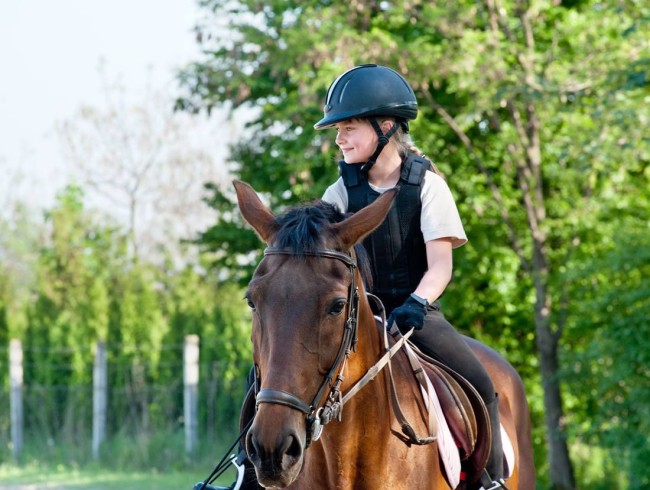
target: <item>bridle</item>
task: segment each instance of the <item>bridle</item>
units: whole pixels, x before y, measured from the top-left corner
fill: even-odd
[[[351,277],[347,300],[347,316],[344,327],[343,337],[336,357],[328,372],[324,377],[319,388],[309,404],[306,403],[294,394],[281,390],[270,388],[260,390],[256,396],[256,410],[261,403],[278,404],[292,408],[305,414],[307,418],[307,431],[306,448],[313,441],[317,440],[321,435],[323,426],[335,418],[339,421],[344,401],[340,389],[342,383],[345,364],[351,353],[356,350],[358,338],[357,334],[359,294],[356,278],[355,270],[357,266],[354,253],[347,254],[329,249],[319,249],[308,252],[296,252],[290,249],[269,247],[263,252],[265,256],[274,255],[309,256],[339,260],[347,266]],[[328,387],[330,387],[326,400],[322,406],[317,405],[324,395]]]

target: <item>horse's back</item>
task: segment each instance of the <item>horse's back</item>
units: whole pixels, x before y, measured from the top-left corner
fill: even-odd
[[[516,468],[513,478],[516,482],[516,486],[508,486],[523,490],[531,490],[535,488],[535,476],[533,456],[529,409],[523,382],[514,367],[501,355],[497,351],[473,338],[465,337],[466,341],[488,372],[493,382],[495,390],[499,395],[499,406],[502,424],[507,432],[515,450]]]

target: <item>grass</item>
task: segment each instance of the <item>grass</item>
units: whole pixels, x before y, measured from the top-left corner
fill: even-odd
[[[22,468],[2,466],[0,470],[0,489],[5,490],[67,489],[82,490],[110,490],[114,489],[133,490],[152,490],[191,489],[195,481],[199,479],[196,474],[176,472],[164,473],[153,472],[149,473],[141,472],[129,473],[95,469],[76,469],[60,467],[54,468],[32,467]]]
[[[0,448],[0,490],[61,490],[65,489],[78,490],[191,490],[194,484],[206,478],[225,451],[222,441],[204,441],[194,457],[188,457],[184,452],[183,433],[160,432],[146,437],[122,434],[113,437],[103,446],[99,462],[91,457],[89,444],[54,444],[35,438],[28,439],[22,455],[18,460],[13,458],[7,447]],[[235,474],[234,468],[228,470],[216,483],[220,485],[227,485],[233,482]],[[228,441],[230,437],[223,434],[223,440]]]
[[[27,466],[4,465],[0,465],[0,490],[34,490],[39,489],[61,490],[65,489],[78,490],[178,490],[191,490],[195,483],[205,478],[212,468],[185,471],[175,470],[167,472],[153,471],[121,471],[98,468],[73,468],[60,465],[54,466],[31,464]],[[225,477],[221,484],[230,483],[229,478]]]

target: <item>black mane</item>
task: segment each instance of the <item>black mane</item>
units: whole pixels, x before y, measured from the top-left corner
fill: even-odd
[[[320,249],[327,248],[327,243],[330,236],[329,231],[329,224],[342,222],[346,217],[337,206],[327,202],[320,200],[293,208],[275,218],[279,228],[275,236],[274,246],[279,248],[288,249],[297,255],[313,253]],[[355,248],[359,270],[368,291],[372,291],[372,275],[367,254],[363,246],[359,243]]]
[[[276,222],[281,225],[275,237],[275,246],[292,250],[296,254],[313,252],[324,247],[329,235],[327,231],[329,224],[343,221],[345,217],[335,205],[322,201],[312,203],[293,208],[276,218]]]

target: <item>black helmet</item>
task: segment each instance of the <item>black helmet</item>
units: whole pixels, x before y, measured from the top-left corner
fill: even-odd
[[[385,116],[394,117],[400,121],[407,121],[415,118],[418,112],[417,101],[414,93],[408,82],[397,72],[389,68],[373,64],[365,64],[353,68],[340,75],[329,87],[324,108],[324,117],[314,125],[314,129],[322,129],[330,127],[339,122],[354,118],[362,118],[374,116]]]

